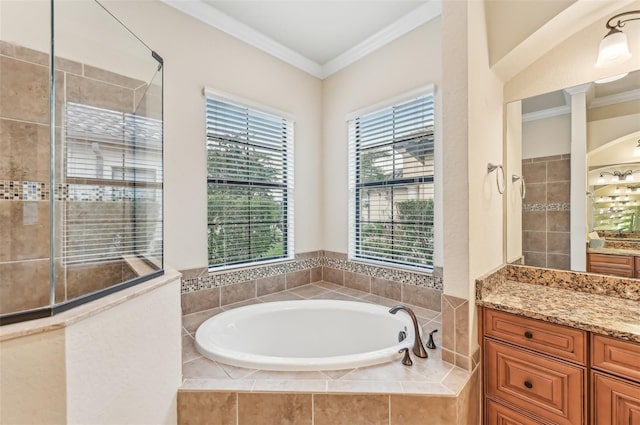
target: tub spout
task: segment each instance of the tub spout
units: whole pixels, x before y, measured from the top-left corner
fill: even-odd
[[[409,315],[413,323],[414,329],[415,338],[414,342],[414,346],[412,350],[414,354],[418,357],[427,359],[428,355],[422,343],[420,335],[418,322],[416,317],[413,311],[409,307],[402,305],[397,305],[388,310],[392,314],[396,314],[397,311],[402,310],[406,311]]]

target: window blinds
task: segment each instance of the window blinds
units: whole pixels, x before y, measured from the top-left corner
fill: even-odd
[[[433,225],[434,197],[434,95],[430,93],[405,102],[357,117],[349,121],[349,171],[350,201],[349,216],[350,224],[349,253],[351,258],[422,268],[432,268],[434,243]]]
[[[142,256],[153,262],[159,262],[162,255],[162,121],[127,113],[68,102],[65,106],[64,154],[63,158],[65,193],[57,195],[64,201],[62,234],[64,262],[68,264],[122,259],[127,256]]]
[[[222,267],[290,257],[293,252],[293,123],[285,118],[206,95],[208,230],[208,259],[210,267]]]

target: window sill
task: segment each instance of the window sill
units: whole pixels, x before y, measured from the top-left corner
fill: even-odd
[[[208,267],[208,273],[219,273],[228,272],[241,271],[258,268],[270,265],[282,264],[292,262],[296,259],[292,256],[290,256],[285,258],[281,258],[263,261],[257,261],[249,263],[244,263],[225,266]]]

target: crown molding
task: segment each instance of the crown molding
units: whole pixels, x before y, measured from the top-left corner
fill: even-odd
[[[522,115],[522,121],[527,122],[539,120],[553,117],[572,113],[571,112],[571,108],[568,104],[563,106],[555,107],[542,110],[534,112],[528,113]]]
[[[328,62],[324,66],[287,47],[200,0],[185,1],[179,0],[159,0],[165,4],[174,8],[238,39],[320,79],[324,79],[414,29],[420,25],[433,19],[441,14],[441,0],[431,0],[402,17],[390,25]]]
[[[636,89],[629,91],[607,96],[594,98],[590,104],[589,109],[610,105],[626,102],[640,100],[640,89]]]
[[[199,0],[193,1],[169,0],[160,0],[164,3],[211,26],[216,28],[291,65],[300,69],[318,78],[323,78],[323,73],[322,66],[291,49],[281,44],[213,7]]]
[[[428,2],[412,11],[355,46],[326,63],[322,68],[323,72],[323,79],[352,64],[367,55],[411,31],[421,25],[435,18],[441,14],[442,5],[440,0],[432,0]]]

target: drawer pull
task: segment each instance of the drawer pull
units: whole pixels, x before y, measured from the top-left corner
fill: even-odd
[[[533,333],[529,331],[525,331],[524,334],[524,336],[528,339],[532,339],[533,337]]]
[[[533,383],[532,382],[527,380],[528,381],[524,381],[524,386],[529,389],[531,389],[533,387]]]

